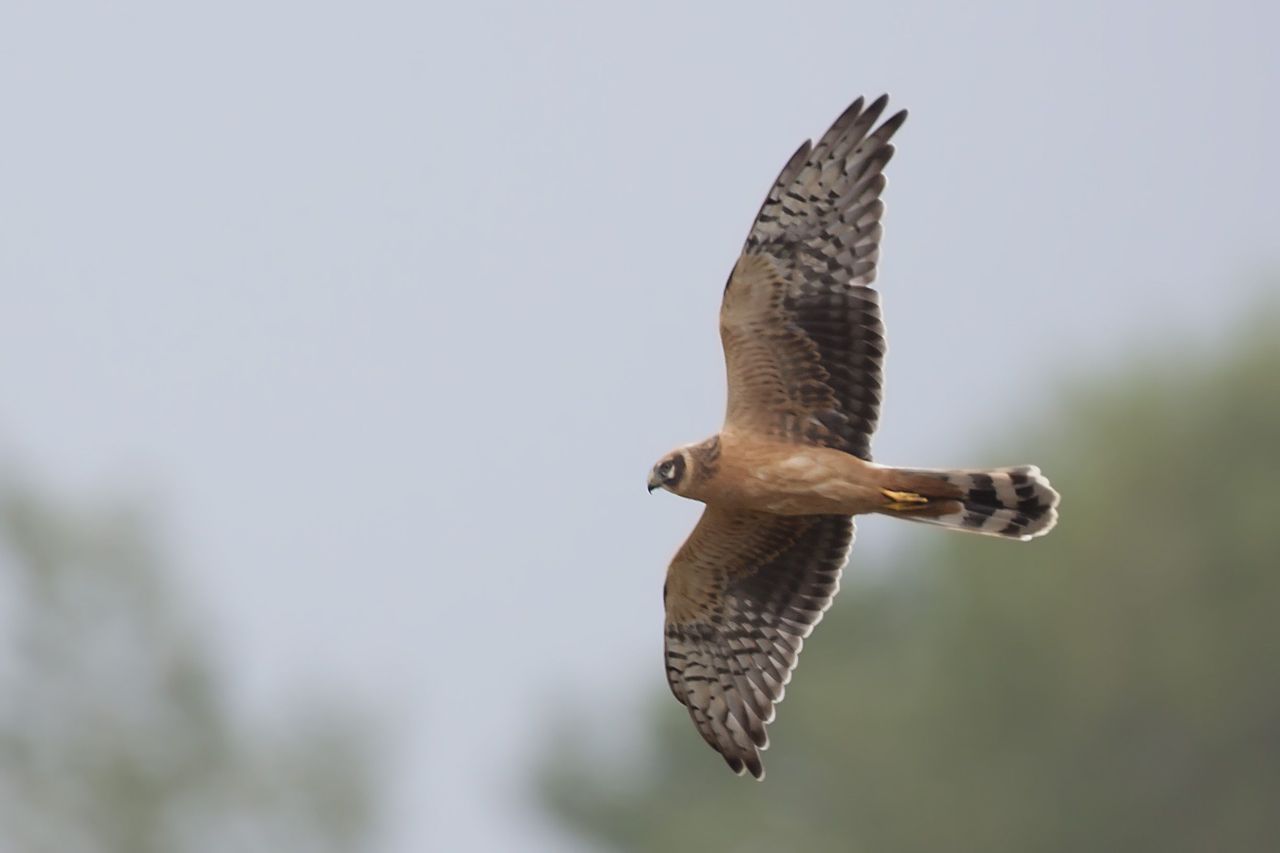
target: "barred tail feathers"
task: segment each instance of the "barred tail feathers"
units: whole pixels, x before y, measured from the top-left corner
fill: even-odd
[[[934,470],[888,469],[884,480],[891,492],[917,496],[904,502],[890,499],[883,513],[904,519],[987,535],[1024,540],[1045,534],[1057,524],[1059,496],[1035,465],[983,470]]]

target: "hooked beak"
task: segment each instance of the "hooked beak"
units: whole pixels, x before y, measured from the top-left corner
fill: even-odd
[[[661,482],[654,473],[651,473],[648,478],[647,489],[650,494],[662,486]]]

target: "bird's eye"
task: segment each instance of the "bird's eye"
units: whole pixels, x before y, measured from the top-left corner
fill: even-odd
[[[661,467],[659,471],[660,476],[665,480],[670,478],[674,472],[674,462],[666,462]]]

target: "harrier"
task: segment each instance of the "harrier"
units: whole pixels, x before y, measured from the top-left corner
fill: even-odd
[[[706,504],[700,520],[669,566],[664,588],[666,673],[671,690],[688,711],[698,731],[736,773],[764,777],[760,753],[768,744],[767,732],[804,642],[831,603],[853,540],[853,516],[870,512],[1008,539],[1026,540],[1044,534],[1056,524],[1058,496],[1035,466],[979,470],[922,470],[881,466],[871,462],[870,441],[879,417],[885,340],[875,280],[883,209],[884,169],[894,151],[890,141],[908,115],[902,110],[876,126],[888,102],[884,95],[867,106],[859,97],[813,147],[807,140],[784,166],[756,218],[724,290],[719,322],[728,384],[726,420],[718,436],[669,452],[650,471],[649,492],[660,488]]]

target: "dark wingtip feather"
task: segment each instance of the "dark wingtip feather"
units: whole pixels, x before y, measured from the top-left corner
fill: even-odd
[[[799,168],[806,160],[812,148],[812,140],[806,138],[789,159],[779,176],[779,180],[782,175]]]
[[[831,129],[841,129],[854,121],[861,113],[864,102],[864,97],[860,96],[852,102],[831,125]]]
[[[887,106],[888,102],[888,98],[887,94],[883,94],[868,105],[862,116],[863,120],[869,125],[874,125]]]
[[[901,127],[905,122],[908,117],[908,111],[905,109],[900,110],[885,121],[876,132],[876,136],[886,141],[894,135]]]

